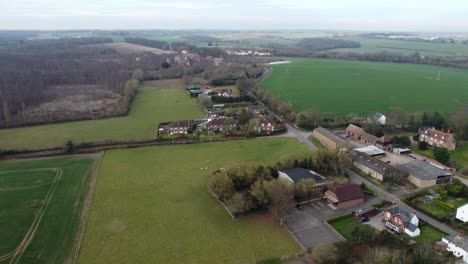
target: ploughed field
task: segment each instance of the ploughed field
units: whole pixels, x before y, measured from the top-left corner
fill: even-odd
[[[343,117],[351,113],[365,115],[375,112],[387,112],[393,107],[398,106],[412,112],[423,111],[439,111],[443,113],[449,113],[455,111],[459,106],[468,104],[468,71],[464,70],[426,65],[367,62],[311,59],[292,59],[291,63],[271,65],[273,71],[262,83],[263,87],[274,94],[291,103],[297,111],[303,111],[312,107],[318,107],[327,117]]]
[[[254,263],[259,260],[292,255],[300,252],[300,248],[284,228],[280,227],[269,213],[257,213],[234,221],[221,205],[208,193],[207,176],[215,170],[236,164],[240,162],[256,161],[272,165],[282,156],[307,152],[306,147],[293,139],[254,139],[249,140],[187,145],[148,147],[133,149],[106,151],[99,174],[94,198],[87,224],[78,262],[83,264],[102,263],[204,263]]]
[[[79,238],[78,233],[85,199],[88,194],[94,159],[87,157],[63,157],[50,159],[8,162],[0,162],[0,263],[71,263]]]
[[[149,139],[154,137],[158,123],[166,121],[200,118],[204,116],[195,99],[190,98],[177,80],[176,86],[166,89],[159,87],[158,82],[150,82],[141,89],[135,97],[128,115],[124,117],[112,118],[96,120],[82,121],[36,126],[7,129],[0,129],[0,150],[27,149],[34,149],[50,147],[63,146],[67,140],[71,140],[75,143],[111,140],[128,140]],[[173,85],[166,81],[160,82],[169,86]]]

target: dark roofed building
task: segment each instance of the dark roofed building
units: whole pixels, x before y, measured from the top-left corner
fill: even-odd
[[[362,142],[368,145],[375,145],[379,139],[375,136],[364,132],[361,136],[360,138],[361,142]]]
[[[179,135],[186,134],[190,133],[194,123],[192,120],[182,120],[180,121],[176,121],[170,122],[160,123],[158,129],[158,135],[166,134],[171,135]]]
[[[215,118],[207,123],[207,130],[210,131],[217,132],[222,131],[227,129],[227,130],[231,131],[236,129],[237,127],[235,120],[228,118]]]
[[[412,183],[418,187],[428,187],[433,186],[439,184],[447,183],[451,181],[453,175],[442,168],[434,165],[422,160],[414,160],[406,164],[399,166],[399,169],[409,174],[408,180]]]
[[[296,183],[303,179],[312,179],[316,181],[318,183],[323,183],[327,181],[324,177],[313,171],[307,169],[301,168],[295,168],[286,170],[280,171],[278,171],[279,177],[279,179],[283,179]]]
[[[322,144],[330,150],[342,149],[346,149],[348,146],[348,141],[347,141],[328,130],[322,127],[319,127],[313,130],[313,136],[319,140]]]
[[[355,184],[348,184],[350,185],[337,186],[333,189],[331,189],[325,192],[324,199],[325,201],[334,206],[340,208],[357,206],[358,205],[364,203],[365,198],[364,194],[359,185]]]
[[[397,175],[395,176],[405,177],[407,174],[391,166],[386,163],[357,150],[353,150],[350,154],[353,161],[353,165],[365,173],[378,180],[383,181],[386,176],[390,174]]]
[[[468,239],[464,236],[463,232],[458,233],[460,234],[447,236],[442,238],[442,242],[446,244],[446,250],[453,253],[454,256],[462,259],[463,263],[468,263]]]

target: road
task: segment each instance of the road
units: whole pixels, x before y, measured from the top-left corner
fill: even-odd
[[[448,226],[424,214],[423,213],[412,208],[403,202],[396,196],[387,192],[379,187],[370,182],[351,170],[347,170],[347,173],[353,183],[360,184],[364,182],[365,184],[374,190],[377,195],[384,199],[388,201],[395,202],[398,207],[405,211],[411,212],[415,211],[418,218],[443,231],[451,235],[458,234],[455,230]]]

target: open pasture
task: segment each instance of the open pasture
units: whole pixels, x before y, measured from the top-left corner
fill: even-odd
[[[250,140],[175,146],[147,147],[135,149],[108,151],[104,156],[78,262],[83,264],[104,263],[188,263],[199,264],[222,263],[255,263],[255,261],[290,255],[300,252],[300,248],[284,228],[280,227],[270,214],[260,213],[236,220],[232,220],[228,213],[208,192],[207,181],[208,172],[242,162],[256,161],[271,165],[284,155],[308,152],[307,148],[294,139],[256,139]]]
[[[161,89],[155,82],[151,82],[149,85],[142,88],[135,97],[128,115],[124,117],[111,118],[107,119],[71,122],[55,124],[8,129],[0,129],[0,150],[23,149],[33,149],[58,146],[63,146],[67,140],[71,140],[75,143],[111,140],[128,140],[149,139],[155,137],[155,133],[158,123],[166,121],[198,118],[204,116],[195,99],[189,97],[182,87],[176,88]],[[157,89],[151,89],[152,85],[155,85]],[[174,80],[175,83],[180,84],[179,80]],[[164,83],[169,84],[166,80]]]
[[[421,111],[438,111],[446,114],[456,110],[459,106],[468,104],[468,71],[450,68],[425,65],[329,60],[307,59],[292,59],[290,64],[271,65],[273,71],[262,83],[263,87],[292,104],[297,111],[303,111],[312,107],[318,107],[327,117],[342,117],[352,113],[366,115],[375,112],[387,113],[392,107],[398,106],[412,112]]]
[[[0,162],[0,263],[61,263],[70,262],[73,258],[74,251],[79,243],[78,234],[80,222],[83,216],[84,202],[89,192],[94,159],[86,157],[69,157],[52,159],[10,162]]]

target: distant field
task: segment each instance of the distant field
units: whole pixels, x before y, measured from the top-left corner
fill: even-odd
[[[117,52],[121,54],[137,54],[141,53],[150,52],[157,55],[162,54],[171,54],[175,52],[155,48],[139,45],[130,43],[120,42],[118,41],[121,40],[117,38],[115,43],[111,43],[88,45],[86,46],[103,47],[111,48],[113,49]]]
[[[40,148],[64,145],[67,140],[72,140],[76,143],[83,142],[113,140],[149,139],[155,137],[155,130],[159,122],[181,119],[189,119],[198,118],[204,116],[195,99],[190,98],[182,88],[162,89],[156,85],[157,82],[153,82],[147,87],[142,88],[134,99],[129,115],[124,117],[104,119],[100,120],[82,121],[38,126],[9,129],[0,129],[0,149],[4,150],[11,149],[29,149]],[[151,89],[153,84],[158,89]]]
[[[255,263],[255,261],[290,255],[300,252],[300,248],[288,233],[275,222],[269,214],[257,214],[237,220],[232,220],[226,212],[207,191],[207,173],[244,161],[255,161],[272,164],[283,155],[308,152],[306,147],[295,140],[287,139],[256,139],[242,141],[173,146],[149,147],[127,150],[119,150],[106,152],[100,171],[93,203],[90,213],[78,263],[82,264],[105,263],[162,263],[166,264],[193,263],[201,264],[222,263]]]
[[[351,36],[349,37],[343,37],[342,39],[357,41],[361,43],[361,48],[353,49],[341,49],[333,50],[360,52],[376,52],[387,51],[395,53],[408,54],[412,54],[418,51],[421,55],[430,56],[468,56],[468,45],[458,44],[448,44],[438,43],[422,42],[398,40],[368,38],[356,36]]]
[[[0,162],[0,263],[69,263],[76,245],[76,237],[85,198],[88,193],[94,159],[82,157],[69,157],[52,159],[10,162]]]
[[[461,105],[468,104],[468,71],[449,68],[423,65],[328,60],[306,59],[293,59],[292,63],[286,64],[272,65],[273,72],[261,83],[267,90],[291,103],[296,110],[302,111],[314,106],[320,107],[321,111],[330,117],[345,116],[351,113],[366,115],[376,111],[386,113],[392,107],[399,106],[411,111],[439,111],[445,113],[449,113],[456,110]],[[440,70],[440,80],[436,79]]]

